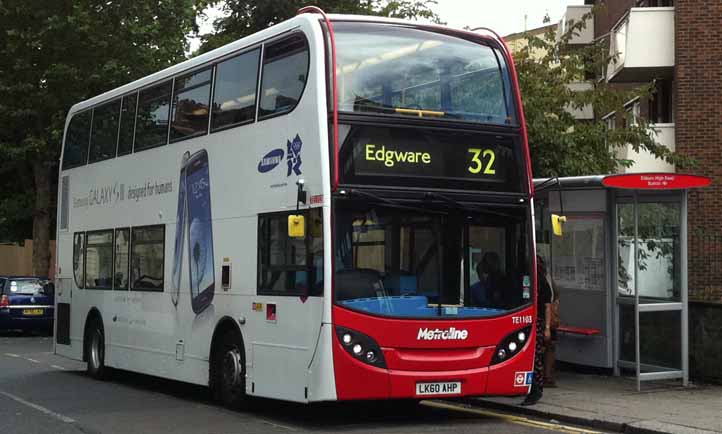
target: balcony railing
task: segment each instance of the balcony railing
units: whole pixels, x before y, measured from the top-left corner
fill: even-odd
[[[582,21],[583,16],[592,10],[592,5],[575,5],[573,6],[568,6],[564,15],[560,21],[557,30],[557,41],[561,40],[561,36],[568,30],[570,20],[576,23]],[[586,21],[585,28],[575,32],[569,41],[569,45],[583,45],[592,43],[594,39],[594,19],[589,17]]]
[[[652,154],[646,151],[637,152],[633,150],[631,146],[627,145],[628,146],[617,149],[617,158],[634,160],[634,164],[628,168],[620,169],[619,173],[665,172],[675,172],[675,167],[663,160],[655,158]],[[675,123],[660,123],[658,124],[650,124],[651,128],[656,131],[655,136],[656,142],[667,147],[673,152],[675,149]]]
[[[610,55],[617,57],[609,65],[607,69],[607,80],[614,82],[646,82],[656,78],[671,78],[675,62],[674,29],[674,7],[651,7],[649,8],[631,8],[629,13],[616,24],[610,34]]]
[[[579,108],[575,108],[569,105],[564,109],[569,113],[576,119],[581,120],[590,120],[594,118],[594,113],[593,108],[591,104],[587,104]],[[589,82],[572,82],[567,85],[568,89],[574,92],[588,91],[593,89],[593,85]]]

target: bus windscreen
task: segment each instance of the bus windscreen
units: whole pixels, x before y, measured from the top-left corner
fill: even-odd
[[[349,112],[381,113],[422,117],[443,118],[490,124],[515,125],[517,121],[511,96],[509,76],[503,57],[498,49],[459,38],[406,26],[355,22],[339,22],[334,24],[337,50],[337,73],[339,96],[339,110]]]
[[[529,258],[529,236],[527,210],[523,207],[508,207],[469,209],[427,207],[423,209],[355,199],[338,201],[335,214],[336,226],[336,241],[335,300],[340,306],[381,316],[409,318],[460,318],[497,316],[531,303],[531,282]]]

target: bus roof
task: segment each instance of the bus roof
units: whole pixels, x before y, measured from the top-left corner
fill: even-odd
[[[68,116],[101,103],[133,92],[210,62],[214,60],[255,45],[273,37],[278,34],[300,27],[303,22],[312,23],[319,19],[313,14],[301,14],[275,25],[193,58],[174,65],[106,92],[75,104],[70,108]],[[502,44],[497,37],[451,28],[435,24],[416,23],[401,19],[372,16],[336,14],[329,14],[328,17],[333,21],[375,22],[379,23],[413,25],[433,31],[455,34],[460,36],[465,35],[478,37]]]

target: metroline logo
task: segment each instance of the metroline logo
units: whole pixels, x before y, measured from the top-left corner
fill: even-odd
[[[420,328],[417,336],[417,340],[463,340],[467,339],[468,335],[468,330],[458,330],[453,327],[444,330],[438,329]]]

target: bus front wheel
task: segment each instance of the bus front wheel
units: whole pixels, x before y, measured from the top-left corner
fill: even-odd
[[[234,409],[241,409],[247,407],[247,397],[245,392],[246,384],[245,353],[242,339],[237,331],[233,330],[228,330],[221,338],[217,348],[213,352],[213,384],[212,389],[215,399],[226,407]]]

